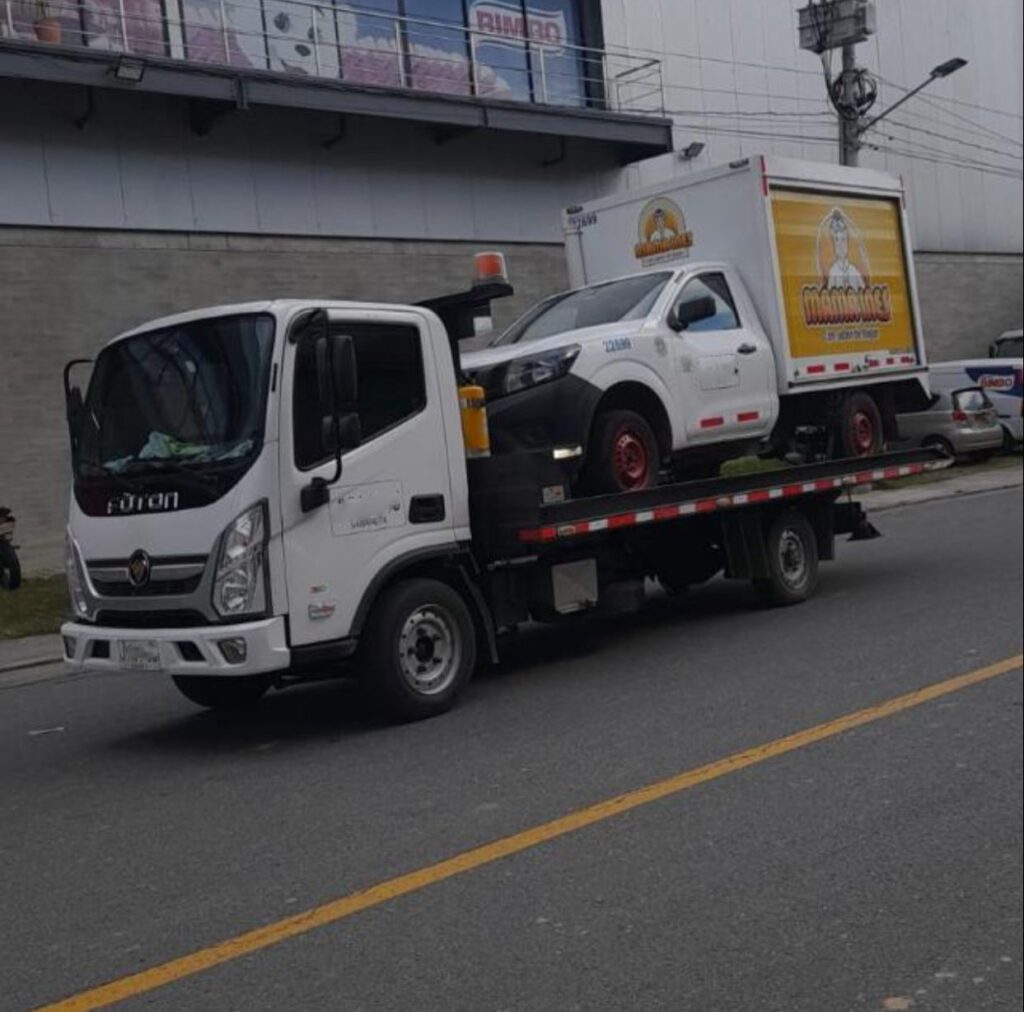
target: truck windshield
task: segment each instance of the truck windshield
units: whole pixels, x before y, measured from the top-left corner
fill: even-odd
[[[492,342],[492,347],[532,341],[558,334],[600,325],[645,318],[672,276],[672,272],[657,272],[602,283],[556,295],[538,304]]]
[[[123,479],[121,487],[137,487],[136,478],[171,474],[200,476],[207,472],[236,471],[235,481],[259,451],[262,441],[268,381],[274,334],[274,318],[264,314],[245,314],[200,320],[135,335],[106,347],[98,356],[79,425],[75,467],[76,485],[94,480]]]

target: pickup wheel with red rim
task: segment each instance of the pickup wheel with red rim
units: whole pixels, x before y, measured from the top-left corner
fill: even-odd
[[[868,394],[858,390],[849,394],[844,400],[840,409],[838,432],[838,455],[843,458],[868,457],[882,452],[884,445],[883,424],[881,414],[875,400]]]
[[[658,469],[659,455],[657,439],[651,426],[643,416],[632,410],[618,409],[600,413],[595,421],[584,471],[584,484],[586,491],[593,493],[613,493],[642,490],[653,486]]]

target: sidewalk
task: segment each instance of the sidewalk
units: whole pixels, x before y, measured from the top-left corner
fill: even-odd
[[[63,658],[63,650],[60,635],[43,635],[4,640],[0,640],[0,673],[55,663]]]
[[[975,471],[969,468],[959,468],[947,471],[948,477],[925,484],[917,485],[910,484],[892,489],[875,489],[855,495],[869,513],[934,500],[1024,486],[1024,468],[1011,466],[985,471]]]

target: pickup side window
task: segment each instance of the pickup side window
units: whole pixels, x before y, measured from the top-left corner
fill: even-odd
[[[687,332],[723,331],[739,329],[740,325],[734,302],[726,280],[721,272],[709,272],[690,279],[686,284],[677,305],[683,304],[700,298],[710,297],[715,301],[716,311],[714,315],[690,324]]]
[[[351,335],[354,339],[358,378],[357,410],[365,443],[422,411],[426,404],[426,397],[420,332],[416,327],[391,324],[347,323],[338,327],[338,332]],[[302,342],[296,354],[293,405],[294,454],[297,466],[302,469],[314,468],[332,458],[322,445],[321,421],[324,411],[319,398],[313,342]]]

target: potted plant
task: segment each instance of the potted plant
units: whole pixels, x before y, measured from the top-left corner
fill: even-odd
[[[56,44],[60,43],[62,28],[59,18],[53,13],[46,0],[35,0],[36,18],[33,25],[37,40],[41,42]]]

